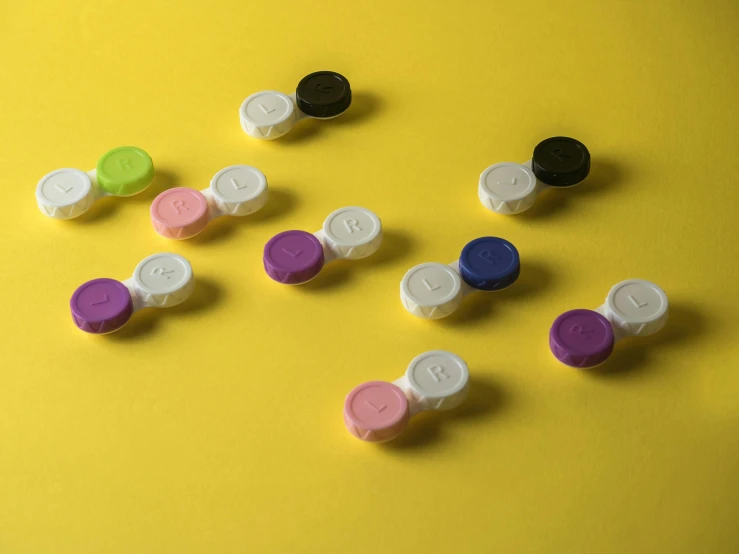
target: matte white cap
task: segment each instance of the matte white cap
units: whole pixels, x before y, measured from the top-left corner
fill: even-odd
[[[41,178],[36,189],[36,198],[39,208],[46,215],[58,219],[70,219],[78,216],[87,211],[94,200],[94,194],[91,177],[86,173],[78,169],[62,168],[51,172]]]
[[[360,259],[369,256],[377,251],[382,241],[382,227],[380,219],[374,212],[362,207],[351,206],[338,209],[330,214],[324,222],[322,231],[326,246],[339,257],[345,259]]]
[[[605,315],[622,335],[645,336],[655,333],[664,327],[668,317],[668,301],[666,293],[657,285],[649,281],[638,279],[629,279],[621,282],[613,286],[607,296],[604,308]]]
[[[268,186],[266,177],[259,169],[245,165],[233,165],[220,170],[211,180],[210,188],[214,202],[218,210],[225,215],[242,216],[250,214],[260,209],[266,204],[268,196]]]
[[[537,196],[537,180],[532,170],[524,165],[511,162],[504,162],[492,165],[483,171],[479,180],[478,195],[483,205],[489,210],[502,214],[516,214],[531,208]]]
[[[429,319],[437,319],[445,317],[458,308],[462,298],[462,281],[460,275],[453,269],[447,265],[434,262],[429,262],[415,266],[408,271],[403,278],[400,285],[401,302],[410,313],[419,317]]]
[[[415,411],[432,410],[447,410],[458,406],[466,399],[469,386],[469,372],[467,364],[458,355],[442,350],[436,350],[423,353],[412,360],[407,369],[405,376],[408,386],[407,390],[411,403],[418,406]]]
[[[172,307],[185,301],[193,293],[195,282],[192,268],[188,260],[179,255],[171,253],[159,253],[150,256],[139,262],[134,271],[133,282],[137,294],[146,306],[161,307]]]
[[[295,109],[293,101],[289,96],[277,91],[261,91],[251,95],[244,100],[239,110],[242,127],[246,133],[255,138],[265,140],[270,140],[278,138],[285,134],[292,128],[295,118]]]

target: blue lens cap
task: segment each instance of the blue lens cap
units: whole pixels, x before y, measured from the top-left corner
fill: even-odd
[[[472,287],[479,290],[492,291],[504,289],[514,283],[520,274],[520,260],[518,251],[513,244],[501,238],[495,237],[481,237],[470,242],[463,248],[459,261],[460,274],[465,282]]]

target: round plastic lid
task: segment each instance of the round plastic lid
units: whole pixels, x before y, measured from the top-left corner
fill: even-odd
[[[493,237],[481,237],[470,242],[463,248],[459,261],[460,273],[465,282],[475,289],[487,291],[501,290],[513,284],[518,278],[520,271],[520,259],[518,251],[513,244],[501,238]]]
[[[150,209],[151,220],[157,232],[168,238],[185,239],[196,235],[204,229],[209,220],[209,210],[207,200],[203,194],[193,189],[182,187],[177,187],[165,191],[158,195],[153,202]]]
[[[402,390],[394,384],[381,381],[371,381],[358,386],[347,395],[344,407],[344,417],[347,428],[354,436],[363,440],[373,442],[380,442],[390,440],[398,436],[404,429],[410,416],[408,402]]]
[[[594,311],[585,309],[576,309],[561,314],[552,325],[549,336],[550,348],[554,356],[560,361],[568,366],[583,368],[592,367],[601,363],[609,357],[613,349],[614,343],[614,336],[613,329],[610,323],[605,317]]]
[[[189,261],[180,255],[169,253],[158,253],[150,256],[141,261],[134,270],[133,279],[137,289],[146,296],[145,300],[161,307],[175,305],[185,298],[179,298],[179,294],[193,286],[193,272]]]
[[[97,162],[96,171],[96,178],[101,189],[112,195],[125,196],[136,194],[147,188],[154,178],[154,166],[151,158],[144,150],[130,145],[113,149],[104,154]]]
[[[259,197],[267,191],[267,180],[264,174],[256,168],[245,165],[233,165],[220,170],[211,180],[210,187],[215,197],[222,202],[229,204],[238,204],[252,200]]]
[[[72,206],[86,197],[90,192],[92,185],[89,175],[78,169],[65,168],[53,171],[41,178],[37,186],[36,193],[37,201],[41,204],[52,207],[63,207]]]
[[[459,274],[450,267],[441,263],[429,262],[414,267],[407,272],[401,282],[401,292],[413,302],[422,307],[433,307],[443,305],[456,299],[461,290],[461,280]]]
[[[465,393],[454,405],[456,405],[464,399],[469,380],[469,371],[467,365],[459,356],[447,351],[438,350],[424,353],[418,356],[410,363],[406,373],[407,380],[412,390],[417,397],[428,399],[449,399],[460,393]],[[441,404],[432,407],[437,409],[454,407],[450,405],[446,406]]]
[[[667,295],[659,286],[649,281],[637,279],[631,279],[619,283],[611,288],[606,299],[606,306],[609,313],[613,315],[619,324],[628,326],[634,334],[643,336],[657,331],[663,327],[667,319],[668,305]]]
[[[368,209],[360,207],[345,207],[332,212],[325,220],[323,226],[324,235],[334,245],[345,250],[344,255],[351,258],[355,249],[362,250],[361,254],[365,256],[372,253],[361,248],[374,242],[382,232],[381,222],[377,215]],[[374,246],[379,247],[379,240]]]
[[[338,73],[330,71],[319,71],[305,76],[299,83],[296,89],[296,102],[300,110],[311,117],[322,118],[334,117],[346,111],[351,103],[351,90],[349,82],[345,77]]]
[[[133,303],[129,292],[125,285],[117,280],[106,278],[100,278],[86,282],[76,289],[71,298],[70,305],[73,320],[76,326],[89,333],[100,334],[111,332],[117,330],[125,324],[133,313]]]
[[[308,281],[317,275],[323,266],[324,260],[323,248],[319,240],[313,235],[304,231],[296,230],[290,230],[278,234],[268,241],[264,248],[263,261],[265,270],[272,280],[287,284],[300,284]]]
[[[527,200],[536,192],[536,178],[533,172],[527,167],[521,164],[510,162],[505,162],[491,165],[481,174],[479,184],[480,190],[487,196],[495,211],[504,211],[508,213],[516,213],[524,210],[532,204]]]
[[[270,90],[258,92],[251,95],[244,100],[240,108],[240,114],[241,118],[258,127],[275,126],[287,120],[292,116],[294,109],[294,105],[290,97],[280,92]]]
[[[564,187],[575,185],[585,179],[589,173],[590,167],[590,155],[585,145],[574,139],[567,137],[552,137],[540,142],[534,149],[532,161],[532,168],[535,175],[538,179],[549,186]]]

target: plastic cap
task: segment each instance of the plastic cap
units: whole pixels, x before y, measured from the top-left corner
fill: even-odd
[[[266,204],[268,193],[266,176],[259,169],[245,165],[233,165],[220,170],[211,180],[210,187],[217,207],[224,214],[236,216],[244,216],[259,210]]]
[[[251,95],[244,100],[240,108],[240,118],[242,127],[246,133],[255,138],[266,140],[271,140],[282,136],[291,129],[295,118],[293,100],[288,96],[278,91],[262,91]]]
[[[92,188],[92,182],[88,174],[76,169],[65,168],[53,171],[41,178],[36,189],[36,198],[39,209],[46,215],[58,219],[69,219],[79,216],[88,210],[93,201]]]
[[[469,372],[467,364],[457,355],[446,351],[438,350],[424,353],[412,360],[406,372],[406,377],[413,399],[422,409],[445,410],[451,409],[461,404],[467,396],[469,385]]]
[[[296,102],[299,109],[309,116],[317,118],[327,118],[336,116],[347,110],[351,103],[351,90],[349,82],[345,77],[338,73],[330,71],[318,71],[305,76],[299,83],[296,89]]]
[[[156,232],[167,238],[176,239],[186,239],[196,235],[204,229],[209,220],[209,209],[207,200],[203,194],[193,189],[181,187],[177,187],[165,191],[158,195],[153,202],[150,209],[151,220]]]
[[[381,222],[377,215],[368,209],[360,207],[344,207],[333,212],[325,220],[323,226],[323,232],[329,247],[345,259],[359,259],[367,257],[377,251],[382,241],[382,229]]]
[[[470,242],[463,248],[459,261],[460,273],[465,282],[472,287],[479,290],[490,291],[501,290],[513,284],[518,278],[520,271],[520,260],[518,251],[513,244],[501,238],[493,237],[481,237]]]
[[[610,323],[605,317],[594,311],[585,309],[576,309],[561,314],[552,324],[549,337],[550,348],[554,356],[563,363],[573,367],[586,368],[595,366],[606,360],[611,354],[614,344],[614,336],[613,329]]]
[[[122,327],[129,319],[133,312],[133,302],[127,287],[122,283],[116,280],[107,278],[100,278],[86,282],[76,289],[71,298],[70,305],[73,321],[77,327],[88,333],[101,334],[112,332]]]
[[[401,282],[400,289],[401,300],[405,308],[414,315],[428,319],[436,319],[445,317],[457,309],[461,300],[461,279],[458,273],[448,266],[440,263],[430,262],[415,266],[406,273]]]
[[[344,407],[344,416],[345,424],[350,433],[359,439],[372,442],[382,442],[390,440],[398,436],[406,426],[410,416],[408,400],[401,389],[392,383],[380,381],[371,381],[358,386],[347,395]]]
[[[533,172],[538,179],[549,186],[560,187],[565,187],[577,184],[586,178],[590,169],[590,154],[584,144],[574,139],[566,137],[552,137],[540,142],[534,149],[532,161]]]
[[[264,248],[263,261],[265,270],[269,277],[276,281],[287,284],[299,284],[309,281],[317,275],[323,266],[324,260],[323,248],[319,240],[313,235],[304,231],[296,230],[281,232],[268,241]]]
[[[537,182],[534,174],[526,165],[510,162],[505,162],[492,165],[484,170],[479,179],[478,195],[483,205],[490,210],[502,214],[516,214],[524,211],[531,207],[535,201],[537,192],[536,187]]]
[[[98,160],[96,168],[96,178],[101,189],[109,194],[119,196],[129,196],[139,193],[149,186],[154,177],[154,167],[151,157],[142,149],[131,146],[123,146],[111,150],[106,153]]]
[[[141,261],[134,270],[133,279],[138,294],[145,304],[158,307],[171,307],[182,303],[192,294],[195,284],[192,268],[188,260],[179,255],[170,253],[158,253],[150,256]]]
[[[660,330],[666,323],[668,316],[668,299],[664,291],[654,283],[644,280],[632,279],[623,281],[612,287],[606,298],[606,314],[613,324],[625,334],[636,336],[647,336]]]

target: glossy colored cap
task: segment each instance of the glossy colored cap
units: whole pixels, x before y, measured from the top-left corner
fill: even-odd
[[[69,219],[79,216],[88,210],[94,199],[94,195],[92,191],[92,182],[88,174],[80,170],[68,168],[53,171],[42,178],[39,182],[36,189],[36,198],[39,208],[45,215],[58,219]]]
[[[412,360],[408,367],[405,375],[413,400],[421,410],[446,410],[451,409],[459,405],[466,399],[469,386],[469,372],[467,364],[457,355],[447,351],[437,350],[423,353]]]
[[[637,279],[623,281],[612,287],[606,299],[606,313],[608,318],[622,333],[632,336],[645,336],[655,333],[665,326],[668,316],[668,301],[666,293],[657,285],[649,281]]]
[[[324,259],[323,248],[319,240],[313,235],[304,231],[296,230],[290,230],[278,234],[268,241],[264,248],[263,259],[265,271],[273,280],[286,284],[300,284],[308,281],[315,277],[323,267]]]
[[[472,287],[479,290],[490,291],[501,290],[513,284],[518,278],[520,271],[520,260],[518,251],[511,243],[501,238],[493,237],[481,237],[470,242],[463,248],[459,261],[460,273],[465,282]]]
[[[317,118],[327,118],[336,116],[347,110],[351,103],[351,90],[349,82],[346,78],[338,73],[329,71],[319,71],[305,76],[299,83],[296,90],[296,102],[299,109],[309,116]]]
[[[244,100],[239,111],[241,124],[244,131],[252,137],[263,140],[271,140],[281,137],[291,129],[295,121],[294,104],[290,97],[280,92],[274,91],[261,91],[251,95]]]
[[[505,162],[491,165],[480,176],[478,188],[479,199],[486,208],[497,213],[509,215],[523,212],[532,206],[536,198],[537,191],[535,174],[529,168],[521,164],[510,162]]]
[[[458,273],[447,265],[434,262],[429,262],[412,267],[404,276],[400,285],[400,293],[401,301],[406,310],[418,317],[426,319],[439,319],[447,316],[457,309],[461,301],[461,279]]]
[[[358,386],[347,395],[344,407],[344,418],[345,424],[350,433],[359,439],[372,442],[382,442],[390,440],[398,436],[406,426],[410,416],[408,400],[401,389],[392,383],[380,381],[371,381]]]
[[[555,187],[567,187],[577,184],[586,178],[590,170],[590,155],[585,145],[574,139],[566,137],[552,137],[540,142],[534,149],[532,161],[532,168],[535,175],[538,179],[547,185]]]
[[[209,221],[209,209],[207,200],[203,194],[193,189],[181,187],[177,187],[165,191],[158,195],[153,202],[150,209],[151,220],[156,232],[167,238],[176,239],[185,239],[195,236],[203,230]]]
[[[594,311],[585,309],[576,309],[561,314],[552,324],[549,337],[550,348],[554,356],[563,363],[572,367],[585,368],[596,366],[606,360],[611,354],[614,344],[614,336],[613,329],[610,323],[605,317]]]
[[[98,160],[96,168],[96,178],[101,189],[110,195],[127,196],[136,194],[147,188],[154,178],[154,168],[152,160],[148,154],[140,148],[129,146],[115,148],[107,152]]]
[[[86,282],[76,289],[71,298],[70,305],[73,320],[76,326],[85,332],[97,334],[109,333],[118,329],[126,323],[133,313],[133,304],[131,296],[126,286],[117,280],[105,278],[101,278]]]

